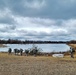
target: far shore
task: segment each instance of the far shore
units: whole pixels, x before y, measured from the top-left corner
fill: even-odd
[[[7,47],[7,45],[5,44],[0,44],[0,47]]]

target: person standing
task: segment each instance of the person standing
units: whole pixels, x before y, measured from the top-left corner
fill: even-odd
[[[70,47],[71,58],[74,58],[74,54],[75,52],[74,48]]]
[[[12,49],[10,48],[9,47],[8,53],[11,54],[12,53]]]
[[[24,49],[20,49],[20,54],[22,57],[23,50]]]

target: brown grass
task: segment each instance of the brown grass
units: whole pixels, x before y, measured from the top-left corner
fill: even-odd
[[[70,44],[68,45],[76,49],[76,44]]]
[[[63,58],[54,58],[50,56],[44,57],[46,56],[36,56],[38,57],[28,56],[29,57],[25,56],[21,56],[9,55],[6,53],[0,53],[0,75],[76,75],[76,55],[74,59],[70,58],[70,56],[67,56]]]

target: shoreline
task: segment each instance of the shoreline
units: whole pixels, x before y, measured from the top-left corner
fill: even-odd
[[[0,44],[0,48],[2,47],[6,47],[8,46],[4,44]]]

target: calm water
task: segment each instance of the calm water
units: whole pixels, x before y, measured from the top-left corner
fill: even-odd
[[[61,51],[61,52],[69,50],[69,46],[65,44],[36,44],[34,45],[39,46],[37,47],[42,49],[42,52],[54,52],[52,51],[57,52]],[[33,45],[31,44],[18,44],[20,45],[16,44],[7,44],[8,47],[2,48],[0,48],[0,52],[7,52],[8,50],[8,48],[12,48],[12,50],[16,48],[20,49],[21,48],[24,50],[30,48],[32,48]]]

